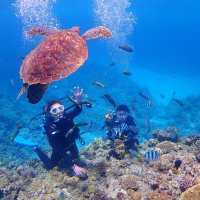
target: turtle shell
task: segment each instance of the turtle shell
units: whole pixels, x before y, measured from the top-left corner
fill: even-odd
[[[84,38],[80,36],[77,32],[70,30],[63,30],[53,33],[47,37],[33,50],[32,50],[24,60],[20,70],[20,76],[24,83],[26,83],[30,85],[39,83],[40,84],[48,84],[54,81],[56,81],[68,76],[77,70],[81,66],[83,65],[88,56],[88,50]]]

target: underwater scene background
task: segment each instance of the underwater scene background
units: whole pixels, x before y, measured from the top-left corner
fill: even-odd
[[[200,61],[199,56],[200,36],[200,2],[196,0],[192,1],[152,0],[87,0],[83,1],[73,0],[5,0],[0,2],[0,64],[1,68],[0,79],[0,176],[0,199],[128,199],[157,199],[200,199],[200,120]],[[51,83],[41,101],[37,104],[30,104],[25,95],[16,100],[23,84],[20,78],[19,71],[24,59],[45,37],[39,36],[28,37],[25,32],[34,26],[47,26],[58,29],[69,29],[75,26],[80,26],[82,34],[91,28],[101,25],[108,27],[113,34],[112,38],[87,40],[88,58],[83,66],[66,78]],[[66,100],[75,86],[82,88],[87,95],[87,99],[93,106],[89,108],[85,106],[82,113],[75,119],[75,123],[86,122],[92,122],[92,127],[81,127],[81,132],[88,131],[82,135],[85,142],[83,146],[77,141],[81,157],[92,164],[88,168],[88,180],[82,181],[74,176],[70,177],[67,173],[57,169],[48,171],[43,168],[42,164],[33,150],[34,144],[41,146],[46,152],[50,153],[51,149],[40,127],[43,120],[42,116],[34,117],[42,112],[47,101],[67,97],[62,100],[66,106],[70,106],[71,102]],[[139,150],[142,154],[149,150],[158,149],[161,153],[161,157],[154,162],[146,162],[140,156],[126,155],[123,160],[106,160],[106,156],[109,150],[109,143],[105,140],[106,132],[101,130],[107,113],[115,109],[105,98],[105,94],[111,96],[117,105],[124,104],[129,107],[139,126]],[[22,125],[12,145],[13,136],[20,125]],[[130,48],[134,51],[130,52],[117,47],[125,46]],[[180,168],[176,169],[175,164],[177,160],[181,160]],[[102,83],[104,87],[92,84],[96,81]],[[35,129],[30,131],[29,125]]]

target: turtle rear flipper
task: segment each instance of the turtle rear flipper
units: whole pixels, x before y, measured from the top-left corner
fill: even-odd
[[[39,84],[34,84],[29,86],[28,89],[27,96],[29,103],[35,104],[39,102],[43,96],[48,86],[48,84],[41,84],[37,83]]]
[[[93,39],[98,38],[108,38],[112,36],[112,32],[107,28],[103,26],[99,26],[95,27],[85,32],[82,36],[85,40]]]

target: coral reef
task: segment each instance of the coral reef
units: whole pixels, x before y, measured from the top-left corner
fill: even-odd
[[[191,200],[189,199],[194,200],[199,200],[200,196],[200,184],[198,184],[194,186],[186,190],[186,191],[182,193],[180,200]]]
[[[103,177],[106,176],[106,172],[108,167],[108,163],[107,165],[106,160],[102,160],[98,161],[95,165],[95,167],[97,172],[97,176]]]
[[[139,200],[143,199],[156,200],[160,199],[167,200],[185,198],[189,195],[193,195],[194,191],[190,194],[186,193],[197,184],[200,179],[200,166],[193,152],[191,152],[189,146],[182,143],[183,142],[174,143],[167,141],[159,143],[154,147],[165,152],[161,155],[161,159],[153,162],[147,163],[136,158],[132,158],[127,154],[123,160],[117,160],[113,157],[109,161],[105,159],[109,149],[104,147],[108,142],[99,139],[91,143],[87,148],[87,155],[85,148],[81,152],[81,156],[85,161],[89,163],[87,169],[88,179],[84,181],[75,176],[71,176],[63,169],[55,168],[49,171],[45,170],[37,159],[31,159],[24,163],[19,165],[13,164],[13,168],[3,167],[0,168],[0,194],[3,199],[36,199],[40,200],[47,199],[73,199],[84,200],[88,199],[93,200],[110,200],[114,199],[119,200]],[[139,151],[145,151],[148,147],[148,143],[139,146]],[[178,169],[175,168],[174,163],[178,159],[183,161]],[[93,155],[94,151],[99,156],[92,159],[89,155]],[[197,147],[193,146],[194,150],[198,151]]]
[[[200,134],[189,134],[187,137],[191,139],[194,144],[197,140],[200,140]]]
[[[191,176],[187,175],[186,175],[184,176],[183,176],[177,179],[177,180],[179,184],[180,189],[183,191],[184,191],[189,188],[195,185],[195,178]]]
[[[121,184],[124,189],[129,190],[127,189],[132,189],[136,191],[138,190],[140,185],[139,178],[137,176],[133,175],[129,174],[131,175],[125,175],[127,176],[123,177],[122,178]]]
[[[171,200],[172,199],[170,194],[166,194],[168,193],[165,191],[154,191],[150,192],[150,193],[148,197],[149,200]]]
[[[2,198],[9,199],[36,199],[40,200],[47,199],[76,199],[80,200],[93,199],[104,199],[129,200],[134,199],[138,200],[145,199],[153,200],[164,199],[178,199],[183,197],[186,192],[196,184],[200,173],[200,167],[195,152],[199,153],[197,145],[188,146],[182,141],[175,143],[169,141],[159,142],[155,140],[154,148],[158,149],[162,152],[159,160],[153,162],[147,163],[136,158],[132,158],[128,153],[123,160],[117,160],[113,158],[106,160],[109,149],[109,141],[98,139],[81,151],[81,158],[85,160],[89,164],[87,169],[88,179],[83,181],[76,177],[70,175],[63,169],[55,168],[49,171],[46,171],[39,160],[32,158],[21,164],[17,164],[12,161],[9,165],[0,167],[0,186]],[[149,148],[148,142],[140,145],[138,150],[142,152]],[[176,170],[174,163],[177,159],[182,161],[180,167]]]
[[[155,146],[160,149],[163,155],[164,154],[169,153],[175,151],[177,149],[177,145],[174,143],[167,141],[163,141],[165,142],[162,142]]]
[[[169,127],[165,130],[161,130],[157,129],[153,131],[153,137],[157,139],[157,140],[161,142],[164,141],[178,142],[178,134],[179,132],[177,128],[172,126],[170,127]]]
[[[94,195],[88,199],[91,200],[108,200],[107,195],[104,193],[106,192],[99,189],[97,189],[94,191]]]
[[[200,162],[200,151],[198,150],[199,151],[195,151],[194,154],[199,164]]]

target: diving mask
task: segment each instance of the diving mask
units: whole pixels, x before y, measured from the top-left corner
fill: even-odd
[[[63,105],[59,105],[59,106],[51,108],[50,113],[54,115],[58,114],[64,111],[64,106]]]
[[[129,115],[129,112],[123,111],[119,111],[116,113],[117,119],[117,121],[125,121]]]

